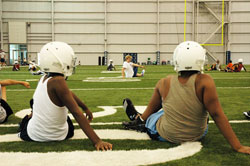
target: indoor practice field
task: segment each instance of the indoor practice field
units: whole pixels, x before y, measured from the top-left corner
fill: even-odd
[[[57,165],[62,162],[65,166],[73,163],[69,160],[70,156],[77,158],[77,153],[84,151],[85,156],[81,156],[87,163],[100,160],[103,165],[132,165],[125,162],[141,161],[137,165],[200,165],[204,166],[225,165],[237,165],[246,166],[250,164],[250,159],[249,155],[237,153],[233,150],[223,137],[214,123],[209,123],[209,130],[207,135],[201,142],[202,148],[194,154],[188,157],[179,159],[168,159],[168,154],[168,153],[160,158],[166,158],[165,162],[161,161],[157,161],[158,156],[149,156],[155,158],[151,164],[142,162],[147,158],[145,150],[151,154],[150,151],[161,149],[165,150],[177,147],[179,145],[163,142],[152,141],[146,138],[141,140],[133,138],[133,131],[124,130],[121,124],[122,121],[129,121],[122,107],[122,102],[124,98],[129,98],[133,101],[135,106],[146,106],[150,99],[155,85],[159,79],[171,74],[176,74],[172,66],[168,65],[155,66],[153,65],[147,65],[145,76],[140,78],[136,81],[124,80],[120,77],[122,73],[101,73],[106,70],[106,66],[77,66],[75,74],[68,78],[67,83],[69,88],[89,107],[92,112],[101,112],[104,108],[109,109],[115,109],[116,111],[106,116],[95,117],[92,123],[92,127],[97,131],[107,131],[106,133],[115,134],[114,139],[103,139],[113,144],[113,154],[109,160],[102,158],[107,152],[99,152],[92,155],[95,150],[89,139],[72,139],[60,142],[52,142],[42,143],[18,141],[8,141],[9,134],[13,140],[13,135],[17,135],[18,125],[21,119],[15,115],[11,115],[7,123],[0,125],[0,160],[4,157],[5,152],[13,152],[8,154],[10,157],[4,160],[9,161],[8,164],[0,162],[2,166],[13,165],[18,165],[18,161],[25,162],[25,165],[40,165],[47,162],[42,157],[33,163],[29,163],[33,156],[28,153],[35,155],[45,155],[51,153],[58,153],[67,152],[67,157],[61,158],[51,158],[53,165]],[[224,111],[230,122],[236,134],[243,145],[250,146],[249,138],[250,132],[249,128],[250,124],[250,120],[246,119],[242,112],[250,110],[250,73],[243,71],[239,73],[230,73],[215,71],[206,71],[205,73],[212,76],[216,85],[219,98]],[[31,99],[40,76],[31,75],[27,67],[22,67],[20,71],[13,72],[10,68],[3,68],[0,72],[0,80],[9,79],[27,81],[31,84],[31,89],[26,89],[20,85],[7,87],[7,99],[15,114],[20,111],[29,108],[29,100]],[[131,132],[130,138],[117,138],[120,131]],[[1,142],[1,137],[7,139],[5,142]],[[173,151],[169,155],[179,155]],[[27,158],[19,158],[23,153]],[[246,65],[247,71],[250,71],[250,66]],[[79,131],[80,137],[85,134]],[[79,129],[78,125],[75,125],[75,130]],[[132,151],[139,152],[134,155]],[[117,66],[118,69],[122,67]]]

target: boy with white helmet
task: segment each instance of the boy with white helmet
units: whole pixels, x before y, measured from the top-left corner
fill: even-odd
[[[124,107],[132,122],[122,122],[126,129],[136,129],[142,131],[146,131],[152,139],[155,139],[161,141],[167,141],[175,143],[180,143],[190,141],[197,141],[204,137],[207,133],[208,128],[207,124],[208,118],[208,113],[209,113],[222,133],[233,149],[238,152],[250,154],[250,147],[242,146],[232,129],[223,111],[218,98],[215,85],[213,80],[209,75],[201,74],[205,60],[205,51],[198,43],[190,41],[181,43],[175,50],[173,58],[175,69],[179,75],[169,76],[160,80],[156,85],[153,95],[145,111],[142,115],[137,112],[129,99],[124,99]],[[143,124],[146,127],[143,129]]]
[[[91,127],[89,123],[93,119],[93,115],[86,105],[72,92],[68,89],[65,78],[71,75],[75,66],[76,57],[72,48],[68,44],[61,42],[52,42],[44,45],[40,52],[40,69],[46,73],[40,80],[33,96],[34,102],[32,116],[26,116],[22,121],[20,125],[20,136],[23,140],[30,141],[46,142],[49,141],[58,141],[67,139],[73,137],[74,133],[74,127],[71,121],[67,115],[69,110],[72,114],[82,130],[90,139],[97,150],[108,150],[112,149],[112,144],[103,141],[99,138]],[[83,114],[79,107],[86,113],[86,118]]]

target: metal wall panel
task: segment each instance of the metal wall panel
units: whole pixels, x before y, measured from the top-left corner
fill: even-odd
[[[156,57],[156,51],[160,51],[161,60],[171,60],[173,51],[177,44],[184,40],[184,0],[159,0],[159,9],[157,0],[107,0],[105,9],[105,0],[96,0],[92,1],[86,0],[54,0],[52,5],[52,0],[42,0],[36,1],[32,0],[3,0],[3,41],[4,50],[7,51],[9,42],[8,22],[14,21],[27,23],[27,43],[30,60],[37,59],[36,55],[44,44],[54,39],[69,43],[74,49],[81,63],[85,65],[98,65],[98,56],[104,56],[104,51],[108,51],[108,58],[113,59],[115,64],[122,64],[122,53],[127,52],[137,52],[139,61],[144,62],[149,58],[154,61]],[[226,45],[229,40],[229,48],[232,52],[232,59],[243,58],[245,63],[250,64],[250,2],[246,0],[231,0],[231,9],[229,10],[227,1],[225,1],[225,19],[230,30],[225,29],[224,34]],[[198,18],[194,17],[193,10],[197,8],[193,4],[192,0],[187,0],[186,35],[186,40],[190,40],[197,39],[195,33],[197,30],[193,23],[198,20],[199,24],[198,29],[198,41],[203,42],[219,24],[217,19],[205,8],[203,2],[200,2],[199,13]],[[217,58],[224,62],[226,46],[204,46]],[[209,1],[207,4],[215,13],[221,20],[221,1],[215,2]],[[221,38],[221,30],[218,30],[208,43],[214,42],[219,43]],[[230,20],[227,19],[227,11],[230,15]]]

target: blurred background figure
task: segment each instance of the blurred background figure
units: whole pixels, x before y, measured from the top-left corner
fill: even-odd
[[[111,71],[116,70],[116,69],[113,63],[113,60],[110,59],[109,62],[110,62],[107,68],[108,71]]]

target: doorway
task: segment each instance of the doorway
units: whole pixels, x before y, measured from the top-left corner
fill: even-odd
[[[10,44],[9,49],[10,49],[9,52],[9,64],[11,65],[15,63],[16,62],[17,62],[21,65],[23,65],[28,61],[27,52],[27,45],[21,44]]]

